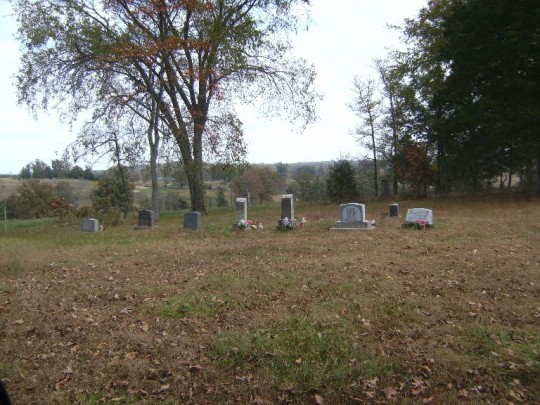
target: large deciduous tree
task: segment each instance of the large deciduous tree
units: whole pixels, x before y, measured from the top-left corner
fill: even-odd
[[[212,123],[229,122],[234,129],[240,126],[232,107],[234,101],[252,102],[259,101],[267,113],[283,112],[290,118],[304,124],[315,120],[314,106],[319,97],[313,87],[315,75],[313,68],[303,60],[290,57],[290,35],[298,29],[308,0],[12,0],[19,24],[19,34],[23,47],[22,63],[18,75],[20,100],[33,108],[58,107],[71,117],[93,105],[102,103],[115,88],[116,101],[146,100],[146,111],[152,111],[152,106],[158,106],[160,119],[179,147],[190,189],[192,210],[204,212],[203,165],[204,154],[219,146],[220,131],[210,130]],[[240,131],[233,131],[232,146],[224,149],[230,151],[243,142],[237,138]]]
[[[381,107],[382,101],[378,94],[377,85],[374,79],[370,78],[363,80],[359,77],[355,77],[353,81],[354,100],[348,105],[361,121],[352,134],[356,137],[358,142],[372,151],[373,161],[373,180],[375,197],[378,197],[378,167],[377,156],[378,152],[377,143],[378,138],[376,129],[379,127],[379,119],[381,115]]]
[[[412,104],[417,133],[435,152],[437,164],[437,190],[445,189],[452,180],[458,180],[475,186],[506,171],[515,172],[526,168],[528,180],[532,179],[532,164],[536,159],[538,176],[540,178],[540,138],[538,134],[540,111],[540,71],[539,67],[540,55],[540,7],[536,0],[433,0],[420,11],[417,18],[406,21],[403,32],[409,48],[398,58],[405,72],[405,84],[415,92],[416,103]]]

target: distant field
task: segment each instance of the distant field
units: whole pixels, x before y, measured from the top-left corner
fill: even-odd
[[[81,197],[79,205],[91,205],[91,193],[97,186],[97,182],[93,181],[68,179],[43,179],[39,181],[52,184],[54,186],[61,181],[68,182]],[[136,182],[134,192],[134,200],[136,208],[150,208],[151,204],[151,188],[150,183]],[[21,183],[21,180],[9,178],[0,178],[0,200],[7,198],[9,195],[17,193],[17,189]],[[160,185],[160,191],[163,199],[169,194],[177,198],[182,198],[189,203],[190,200],[188,187],[180,188],[170,185]],[[214,204],[217,196],[217,187],[222,186],[226,189],[228,188],[220,183],[222,182],[208,182],[212,189],[206,191],[206,196],[210,201],[210,205]],[[226,198],[231,199],[231,197],[226,190]]]
[[[538,403],[540,392],[540,203],[507,196],[499,197],[400,202],[401,219],[381,218],[389,203],[367,203],[367,218],[377,220],[376,230],[352,233],[328,231],[338,217],[338,206],[296,205],[297,217],[308,217],[306,227],[283,233],[275,229],[280,208],[278,202],[250,208],[249,218],[266,226],[258,231],[231,231],[234,213],[231,208],[213,209],[204,218],[201,232],[183,231],[181,212],[164,213],[156,229],[135,231],[136,218],[132,216],[125,225],[94,234],[81,234],[77,224],[65,227],[50,220],[9,222],[7,233],[0,229],[0,376],[5,380],[14,404],[46,403],[201,404],[302,404],[389,403],[412,404]],[[400,225],[408,207],[433,208],[436,228],[424,230],[405,229]]]

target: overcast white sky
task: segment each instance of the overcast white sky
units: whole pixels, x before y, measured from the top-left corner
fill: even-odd
[[[310,29],[295,40],[296,53],[314,64],[318,73],[317,87],[324,97],[318,107],[319,121],[307,127],[303,133],[299,133],[290,125],[279,120],[266,120],[246,107],[238,109],[244,128],[248,145],[248,161],[252,163],[302,162],[335,160],[342,156],[359,157],[366,153],[348,133],[355,127],[356,119],[346,104],[353,98],[352,81],[355,75],[374,75],[371,65],[373,58],[384,56],[386,47],[398,47],[400,34],[386,28],[387,24],[399,25],[406,17],[415,17],[428,0],[312,0]],[[54,112],[41,113],[36,121],[23,107],[17,106],[16,91],[13,78],[18,66],[19,46],[14,38],[16,23],[7,0],[0,0],[0,48],[2,52],[0,68],[0,173],[17,174],[24,165],[39,158],[49,165],[52,160],[60,157],[63,150],[76,136],[67,126],[60,123]]]

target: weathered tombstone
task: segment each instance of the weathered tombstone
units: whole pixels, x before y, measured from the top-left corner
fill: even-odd
[[[333,228],[330,229],[335,230],[369,230],[373,229],[372,223],[366,220],[365,211],[365,205],[356,203],[350,203],[346,204],[341,204],[340,207],[341,214],[340,216],[341,220],[336,222],[335,223]]]
[[[235,203],[235,224],[238,224],[242,219],[245,223],[248,220],[247,215],[248,203],[248,199],[246,198],[236,198]]]
[[[419,208],[411,208],[413,209],[408,209],[406,217],[404,226],[417,226],[419,225],[425,227],[433,227],[433,213],[431,209]]]
[[[138,226],[141,227],[151,227],[155,226],[156,223],[155,218],[154,211],[148,210],[140,210],[138,213]]]
[[[201,227],[201,212],[191,211],[190,212],[186,212],[184,215],[184,228],[186,229],[195,230],[199,230]]]
[[[81,220],[81,231],[83,232],[94,233],[99,232],[99,222],[97,219],[91,218],[86,218]]]
[[[389,205],[389,211],[390,217],[398,217],[399,215],[399,205],[396,203]]]
[[[294,199],[293,194],[286,194],[281,196],[281,214],[279,222],[278,220],[278,225],[285,225],[283,224],[289,225],[293,227],[295,226],[294,211]]]
[[[386,180],[381,180],[381,196],[384,197],[388,197],[390,193],[388,180],[384,179]]]

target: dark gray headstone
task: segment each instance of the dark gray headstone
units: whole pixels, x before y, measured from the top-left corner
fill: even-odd
[[[155,216],[154,211],[148,210],[140,210],[138,213],[138,225],[141,226],[155,226]]]
[[[386,180],[381,180],[381,196],[384,197],[388,197],[390,193],[389,184],[388,180],[384,179]]]
[[[395,204],[391,204],[389,207],[389,211],[390,217],[398,217],[399,215],[399,206],[396,202]]]
[[[91,218],[81,219],[81,231],[84,232],[92,233],[99,232],[99,221],[96,219]]]
[[[190,211],[191,212],[186,212],[184,215],[184,228],[186,229],[195,230],[199,230],[201,227],[201,214],[200,212]]]
[[[280,226],[283,220],[287,218],[289,225],[295,226],[294,209],[294,198],[293,194],[286,194],[281,196],[281,214],[280,219],[278,222]]]

